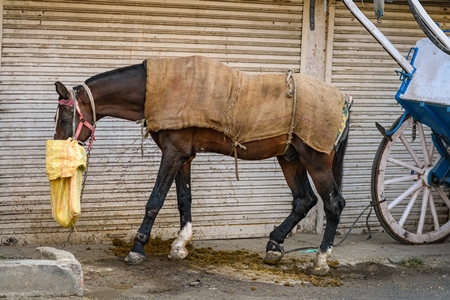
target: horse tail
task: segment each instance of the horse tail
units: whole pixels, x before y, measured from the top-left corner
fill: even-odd
[[[335,154],[332,167],[332,171],[333,173],[334,179],[340,191],[341,189],[343,173],[343,165],[344,157],[348,143],[349,133],[350,115],[346,123],[346,127],[342,136],[340,140],[336,146]]]

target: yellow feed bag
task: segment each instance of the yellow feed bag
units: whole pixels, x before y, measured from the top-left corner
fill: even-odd
[[[47,140],[46,145],[46,173],[50,183],[50,192],[52,207],[52,215],[56,222],[66,228],[70,228],[74,226],[81,212],[80,200],[82,185],[82,173],[86,168],[86,154],[84,148],[71,138],[64,140]]]

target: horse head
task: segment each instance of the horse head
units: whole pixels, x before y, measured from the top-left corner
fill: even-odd
[[[81,85],[76,87],[71,91],[68,90],[65,85],[60,82],[55,82],[56,91],[59,95],[58,106],[55,118],[55,126],[54,139],[66,139],[71,137],[84,143],[91,135],[94,141],[95,122],[96,120],[95,113],[95,107],[91,92],[86,84]]]

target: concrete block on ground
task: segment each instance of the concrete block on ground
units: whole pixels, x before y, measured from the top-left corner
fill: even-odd
[[[56,249],[52,247],[39,247],[35,249],[35,250],[32,258],[36,260],[44,259],[49,260],[55,260],[59,261],[68,260],[76,260],[73,254],[67,251]]]
[[[83,296],[83,275],[81,265],[73,256],[71,253],[53,248],[47,247],[41,247],[36,250],[33,258],[51,258],[52,260],[48,259],[0,260],[0,297],[58,297],[79,296]]]

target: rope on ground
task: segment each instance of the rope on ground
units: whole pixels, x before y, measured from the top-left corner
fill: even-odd
[[[372,239],[372,235],[370,227],[368,221],[371,215],[372,209],[376,204],[379,204],[384,202],[387,200],[381,200],[383,201],[375,202],[371,201],[369,205],[366,206],[366,207],[359,215],[355,220],[352,225],[343,238],[340,242],[332,246],[336,247],[342,244],[348,237],[356,224],[360,218],[366,211],[366,210],[370,208],[368,215],[367,213],[366,222],[366,226],[368,230],[369,235],[367,239],[368,240]],[[284,253],[290,253],[298,251],[307,250],[314,250],[317,248],[315,247],[302,247],[300,248],[296,248],[288,251],[284,251]]]
[[[72,227],[65,242],[63,244],[61,248],[61,250],[65,248],[69,241],[73,232],[75,231],[75,227]]]
[[[86,158],[86,167],[83,179],[81,192],[80,193],[80,202],[82,202],[82,199],[84,191],[86,181],[88,172],[89,160],[90,156],[90,152],[91,150],[89,146],[88,148]],[[73,232],[77,233],[76,232],[75,226],[73,227],[72,227],[65,242],[63,244],[61,248],[61,250],[65,248],[69,241]],[[92,140],[92,137],[91,138]]]

